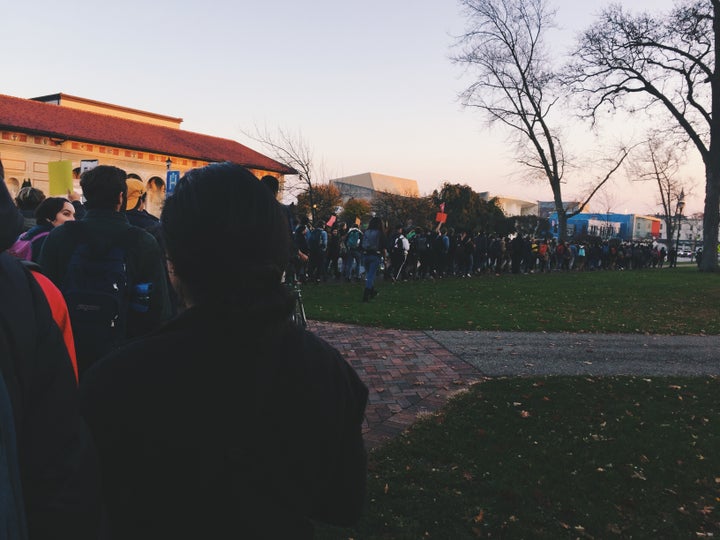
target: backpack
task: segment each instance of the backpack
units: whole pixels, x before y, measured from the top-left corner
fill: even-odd
[[[376,252],[380,252],[380,231],[377,229],[367,229],[362,238],[362,249],[365,251]]]
[[[320,228],[314,228],[310,233],[308,241],[309,248],[313,251],[324,251],[326,247],[323,242],[322,232]]]
[[[405,248],[403,240],[405,240],[405,238],[402,234],[398,236],[397,236],[394,242],[393,249],[393,251],[397,254],[405,255]]]
[[[21,234],[14,243],[7,251],[12,255],[20,259],[29,261],[32,260],[32,246],[34,241],[48,235],[50,231],[44,231],[31,238],[26,238],[26,233]]]
[[[75,340],[78,367],[81,374],[97,359],[116,348],[128,337],[128,315],[130,310],[145,311],[149,308],[150,283],[134,284],[127,272],[127,251],[134,241],[143,230],[132,226],[120,243],[90,241],[81,222],[68,223],[79,240],[70,258],[66,273],[60,288],[67,304]]]
[[[357,249],[360,245],[360,232],[357,228],[352,228],[348,233],[346,240],[346,245],[348,249]]]

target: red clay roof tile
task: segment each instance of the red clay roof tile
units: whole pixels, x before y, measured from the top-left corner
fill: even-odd
[[[232,140],[161,126],[25,99],[0,94],[0,129],[4,129],[56,138],[150,152],[207,161],[231,161],[247,167],[285,174],[298,174],[295,170]]]

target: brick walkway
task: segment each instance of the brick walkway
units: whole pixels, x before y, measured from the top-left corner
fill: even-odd
[[[338,349],[357,372],[369,389],[369,400],[364,428],[365,445],[371,449],[396,436],[406,429],[420,415],[433,412],[441,407],[452,394],[467,387],[473,382],[482,378],[477,369],[456,356],[423,332],[370,328],[345,324],[310,321],[308,328]]]

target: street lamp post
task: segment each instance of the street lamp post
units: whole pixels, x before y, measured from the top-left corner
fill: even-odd
[[[678,199],[676,209],[676,219],[677,233],[675,251],[675,266],[677,266],[677,260],[679,252],[679,245],[681,222],[681,218],[684,208],[685,204],[684,197],[684,189],[681,189]]]

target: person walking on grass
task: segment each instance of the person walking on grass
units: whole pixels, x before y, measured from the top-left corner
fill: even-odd
[[[362,238],[363,263],[366,273],[365,287],[362,300],[367,302],[378,294],[375,288],[375,281],[380,264],[385,257],[387,252],[387,240],[380,217],[376,216],[371,219],[367,228]]]

